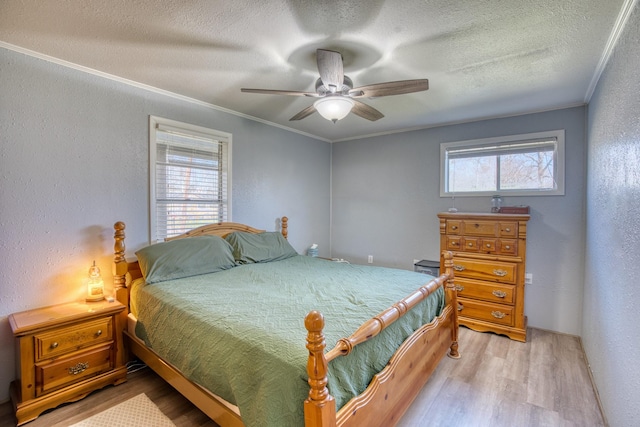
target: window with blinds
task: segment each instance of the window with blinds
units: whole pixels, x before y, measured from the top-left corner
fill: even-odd
[[[509,195],[564,195],[564,130],[486,139],[446,143],[441,144],[441,166],[440,195],[444,197],[457,196],[474,196],[494,194]]]
[[[230,221],[230,191],[231,183],[230,166],[231,134],[151,116],[150,121],[150,169],[151,195],[150,199],[151,225],[151,242],[160,241],[206,224]]]

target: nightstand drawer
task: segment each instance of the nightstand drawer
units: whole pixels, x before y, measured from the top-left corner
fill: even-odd
[[[65,386],[79,381],[83,379],[112,369],[114,365],[112,357],[112,345],[106,345],[79,353],[75,354],[71,357],[55,360],[51,362],[44,362],[36,365],[36,395],[39,396]]]
[[[454,271],[456,277],[463,277],[500,282],[511,284],[515,284],[517,279],[517,264],[497,261],[488,261],[463,258],[454,256]]]
[[[464,297],[484,300],[487,301],[512,305],[514,304],[516,291],[515,285],[509,285],[497,283],[483,282],[476,281],[469,279],[459,278],[457,277],[453,280],[459,297]]]
[[[513,326],[514,322],[514,309],[512,306],[475,301],[462,298],[458,298],[458,312],[459,316],[482,320],[507,326]]]
[[[50,332],[39,334],[35,336],[36,356],[37,361],[63,354],[77,349],[94,345],[112,340],[112,319],[109,317],[80,324],[58,329]]]

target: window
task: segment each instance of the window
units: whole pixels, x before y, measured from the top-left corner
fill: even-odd
[[[230,221],[231,213],[230,193],[231,181],[231,134],[161,118],[150,116],[150,240],[153,242],[177,235],[206,224]]]
[[[529,195],[564,195],[564,130],[545,132],[448,143],[441,143],[441,164],[440,197],[490,195],[495,194],[520,196]]]

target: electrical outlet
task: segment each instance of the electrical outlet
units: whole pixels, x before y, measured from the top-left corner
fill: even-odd
[[[532,273],[525,273],[525,280],[524,278],[525,285],[532,285],[533,280],[533,276]]]
[[[368,262],[369,264],[373,263],[373,257],[372,255],[368,255]]]

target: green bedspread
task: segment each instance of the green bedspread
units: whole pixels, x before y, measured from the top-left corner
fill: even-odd
[[[132,310],[138,319],[136,333],[163,358],[177,367],[189,378],[239,407],[246,427],[283,426],[304,426],[303,403],[308,394],[306,367],[308,352],[305,347],[304,317],[310,310],[318,310],[324,314],[326,325],[324,331],[328,351],[341,338],[350,335],[364,322],[389,307],[427,282],[431,277],[403,270],[347,264],[303,256],[295,256],[286,260],[238,266],[225,271],[147,285],[132,286]],[[444,305],[444,292],[440,289],[377,337],[355,348],[350,356],[337,358],[329,364],[329,391],[334,396],[338,408],[365,389],[375,373],[382,370],[399,345],[414,331],[440,313]]]

